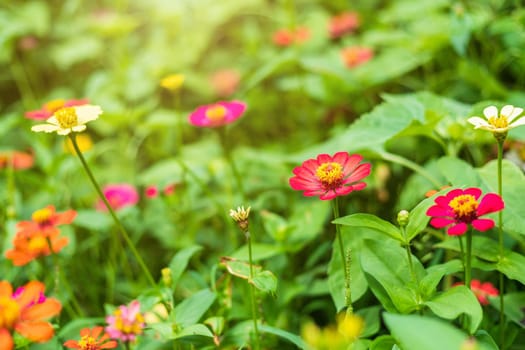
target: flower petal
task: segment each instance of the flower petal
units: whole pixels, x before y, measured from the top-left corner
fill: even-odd
[[[56,125],[48,124],[39,124],[31,127],[31,130],[35,132],[48,132],[46,133],[54,132],[60,129],[60,127]]]
[[[73,107],[75,110],[78,120],[78,124],[85,124],[90,121],[96,120],[102,112],[102,110],[100,106],[92,105],[79,105],[81,106],[77,106]]]
[[[371,164],[365,163],[366,164],[361,164],[356,168],[354,172],[352,172],[350,176],[346,178],[346,181],[350,183],[351,182],[355,182],[360,180],[366,177],[370,174],[371,170]]]
[[[434,205],[427,210],[426,214],[427,216],[440,217],[450,217],[453,215],[452,214],[451,210],[438,205]]]
[[[14,349],[14,344],[13,339],[10,333],[7,329],[1,327],[0,332],[0,350],[10,350]]]
[[[511,129],[512,128],[523,125],[525,124],[525,116],[523,116],[515,120],[510,125]]]
[[[478,128],[482,126],[489,126],[489,125],[488,121],[484,119],[477,116],[473,116],[475,117],[468,118],[467,121],[475,126],[475,128]]]
[[[40,298],[41,294],[45,291],[45,286],[42,282],[36,281],[31,281],[26,284],[22,292],[18,298],[18,302],[23,309]]]
[[[430,225],[434,227],[435,228],[443,228],[455,222],[454,220],[449,218],[445,218],[435,217],[430,220]]]
[[[26,320],[38,320],[47,318],[55,316],[59,314],[62,307],[60,302],[53,298],[47,298],[44,302],[35,304],[31,306],[22,312],[22,318]]]
[[[464,234],[467,230],[468,229],[468,225],[465,223],[461,222],[456,225],[454,225],[449,228],[447,232],[448,235],[454,235],[452,236],[460,235]]]
[[[476,219],[472,221],[472,225],[476,230],[484,232],[493,228],[495,224],[493,220],[489,219]]]
[[[468,194],[474,196],[476,200],[480,197],[482,192],[481,189],[473,187],[472,188],[468,188],[464,190],[464,194]]]
[[[9,298],[12,296],[13,292],[12,287],[10,283],[6,281],[0,281],[0,297],[4,297]]]
[[[54,330],[51,324],[47,322],[41,321],[35,322],[21,322],[17,323],[15,327],[16,331],[25,337],[33,341],[38,342],[43,342],[48,340],[52,338],[54,334]]]
[[[481,200],[477,209],[477,216],[482,216],[486,214],[496,212],[504,209],[504,203],[501,197],[494,193],[487,193]]]
[[[498,116],[498,111],[497,107],[493,106],[487,106],[483,111],[483,113],[487,119],[492,118],[497,118]]]

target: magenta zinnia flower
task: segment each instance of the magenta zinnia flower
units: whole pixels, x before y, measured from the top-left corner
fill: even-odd
[[[316,159],[309,159],[304,162],[293,170],[294,175],[289,181],[291,187],[295,190],[300,190],[304,191],[304,196],[319,196],[321,200],[329,200],[339,196],[347,195],[353,191],[365,189],[366,183],[360,181],[371,173],[371,164],[367,163],[361,163],[363,156],[356,154],[350,155],[346,152],[338,152],[333,157],[327,154],[319,154]]]
[[[216,127],[229,124],[240,118],[246,109],[246,104],[239,101],[233,101],[229,102],[225,101],[221,101],[213,104],[200,106],[189,116],[189,122],[193,125],[199,127]]]
[[[435,200],[436,204],[428,209],[426,214],[432,217],[430,223],[433,227],[438,228],[448,227],[447,233],[450,235],[461,235],[465,233],[469,225],[479,231],[486,231],[494,227],[494,220],[480,217],[484,215],[502,210],[504,207],[504,203],[501,197],[494,193],[489,193],[479,200],[482,192],[480,188],[468,188],[464,190],[460,189],[453,189],[443,196],[438,196]]]
[[[110,185],[106,185],[103,190],[104,195],[113,209],[118,210],[124,207],[129,206],[135,205],[139,200],[139,196],[137,191],[133,185],[127,184],[114,184]],[[103,211],[108,211],[101,199],[96,204],[96,209]]]
[[[128,306],[122,305],[115,310],[113,314],[106,317],[106,321],[108,325],[105,329],[111,338],[115,339],[119,339],[124,342],[133,342],[136,338],[136,336],[142,334],[145,325],[143,316],[140,312],[140,304],[137,300],[133,300]]]

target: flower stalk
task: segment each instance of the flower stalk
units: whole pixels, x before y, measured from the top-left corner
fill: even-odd
[[[347,310],[347,314],[353,314],[352,299],[351,289],[350,282],[350,266],[347,262],[344,245],[341,232],[340,225],[335,224],[336,230],[336,234],[340,253],[342,261],[342,266],[344,273],[344,287],[345,305]],[[334,221],[340,217],[339,210],[339,204],[338,197],[335,197],[332,202]]]
[[[71,133],[67,136],[69,136],[76,153],[78,156],[88,176],[96,190],[100,198],[108,210],[119,231],[126,242],[131,251],[142,270],[146,278],[152,287],[156,289],[156,284],[151,274],[137,250],[129,235],[121,223],[107,199],[104,195],[99,185],[89,167],[82,153],[79,148],[76,138],[75,133]]]
[[[499,315],[500,329],[500,346],[503,347],[505,335],[505,314],[504,291],[504,275],[500,270],[499,275],[499,293],[500,311]],[[498,134],[494,134],[497,141],[497,170],[498,192],[499,197],[503,197],[502,188],[502,168],[503,148],[505,137],[498,137]],[[503,215],[502,211],[498,211],[498,235],[499,257],[501,261],[504,256],[503,227]]]

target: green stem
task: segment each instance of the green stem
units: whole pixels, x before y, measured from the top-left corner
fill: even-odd
[[[500,319],[500,346],[503,350],[504,347],[505,329],[505,316],[504,293],[504,277],[502,272],[500,270],[499,275],[500,315],[499,313]],[[497,140],[498,151],[497,166],[498,194],[503,199],[502,186],[502,168],[503,150],[504,138],[496,138]],[[503,229],[503,212],[501,209],[498,213],[498,234],[499,256],[500,261],[502,261],[504,254]]]
[[[156,288],[156,284],[152,276],[135,246],[127,232],[116,215],[113,209],[104,195],[82,154],[77,143],[75,133],[71,132],[69,135],[75,150],[86,172],[97,192],[99,196],[105,205],[112,217],[122,236],[123,237],[147,279],[153,288]]]
[[[231,151],[227,142],[226,136],[226,132],[224,128],[220,128],[218,131],[220,142],[225,156],[230,166],[237,185],[238,192],[241,194],[241,201],[244,201],[245,193],[241,174],[240,173],[237,168],[232,156],[231,155]]]
[[[254,346],[256,350],[260,349],[260,340],[257,321],[257,312],[255,294],[255,288],[253,284],[249,282],[250,292],[253,324],[254,330]],[[250,231],[246,231],[245,234],[247,240],[249,257],[250,281],[253,281],[254,276],[253,267],[252,248]]]
[[[406,236],[406,230],[404,226],[400,227],[402,233],[405,240],[404,245],[405,243],[405,248],[407,256],[409,270],[413,283],[415,283],[417,288],[418,279],[417,281],[417,277],[414,269],[411,251],[410,244]]]
[[[465,267],[465,287],[466,285],[469,289],[470,288],[471,284],[471,273],[472,243],[472,231],[468,230],[466,234],[466,246]]]
[[[466,265],[465,252],[463,242],[461,238],[461,236],[457,236],[459,241],[460,248],[461,254],[461,259],[463,267],[464,277],[464,282],[466,279]],[[471,287],[469,286],[468,286],[469,288]]]
[[[348,314],[353,314],[352,299],[350,281],[350,273],[346,258],[345,257],[345,252],[344,245],[340,228],[341,225],[335,224],[336,228],[336,234],[338,242],[341,257],[342,261],[342,266],[344,274],[344,284],[345,288],[344,292],[345,300],[345,305],[347,309]],[[338,196],[332,200],[332,202],[334,221],[340,217],[339,210],[339,205]]]
[[[437,188],[441,187],[442,185],[433,175],[424,168],[408,159],[405,158],[398,155],[387,152],[379,152],[380,157],[385,160],[402,165],[418,173],[429,181]]]

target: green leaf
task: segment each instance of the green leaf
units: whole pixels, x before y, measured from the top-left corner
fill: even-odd
[[[92,230],[107,230],[112,226],[113,222],[110,216],[106,213],[100,212],[95,210],[87,209],[85,210],[78,210],[77,215],[74,221],[75,225]]]
[[[437,286],[443,277],[443,276],[458,272],[463,270],[463,266],[460,260],[455,259],[447,262],[443,264],[435,265],[427,268],[427,272],[426,276],[421,279],[419,285],[419,289],[421,294],[424,299],[428,298],[434,294]]]
[[[409,214],[409,220],[407,225],[405,229],[408,242],[409,242],[413,239],[427,227],[430,217],[426,213],[428,209],[434,204],[434,198],[430,197],[425,199],[418,204]]]
[[[254,261],[257,261],[267,259],[279,254],[282,253],[280,247],[273,244],[257,243],[253,243],[252,246],[253,255],[252,257]],[[231,257],[237,259],[246,261],[249,258],[248,245],[244,245],[241,247],[231,255]]]
[[[376,337],[370,345],[369,349],[372,350],[392,350],[394,345],[396,344],[396,342],[394,338],[390,335],[382,335],[377,337]]]
[[[259,272],[255,274],[253,279],[248,281],[251,283],[258,289],[265,293],[275,294],[277,287],[277,278],[271,271],[265,270]]]
[[[505,311],[506,317],[522,328],[525,328],[524,319],[525,321],[525,311],[524,307],[525,303],[525,292],[518,292],[516,293],[509,293],[504,295]],[[490,304],[498,310],[500,310],[500,302],[499,298],[489,298]]]
[[[264,292],[273,294],[276,292],[277,284],[277,279],[271,271],[263,270],[261,266],[253,265],[253,280],[250,276],[250,264],[246,262],[237,260],[230,257],[221,257],[221,265],[225,266],[229,273],[235,276],[246,280],[260,290]]]
[[[483,311],[476,297],[470,289],[465,286],[457,286],[439,294],[425,303],[436,315],[448,319],[456,319],[460,314],[465,314],[469,316],[469,329],[470,333],[474,333],[480,324],[483,317]]]
[[[182,339],[193,344],[198,343],[210,343],[213,338],[213,335],[209,328],[202,324],[194,324],[184,328],[180,331],[175,333],[170,339]]]
[[[178,327],[185,328],[197,323],[215,301],[216,297],[215,293],[208,289],[204,289],[195,293],[180,303],[173,309],[173,313],[175,316],[175,322]]]
[[[403,243],[404,240],[398,228],[392,224],[374,215],[368,214],[364,214],[358,213],[339,218],[333,221],[332,223],[337,224],[353,227],[365,227],[387,235],[392,238],[397,240]]]
[[[466,188],[467,187],[482,187],[482,179],[476,171],[471,165],[464,161],[458,158],[454,157],[444,157],[438,160],[438,167],[441,172],[446,178],[450,184],[454,187]]]
[[[448,323],[434,318],[415,315],[401,315],[386,313],[383,316],[385,323],[400,346],[404,350],[431,350],[460,349],[462,345],[468,336]]]
[[[377,305],[378,306],[373,306],[365,308],[361,308],[355,312],[356,314],[364,318],[364,323],[365,327],[360,337],[365,338],[377,333],[380,329],[381,324],[380,321],[380,316],[381,306]]]
[[[407,313],[415,310],[419,308],[417,295],[408,266],[406,251],[398,246],[377,241],[366,240],[363,245],[363,249],[361,253],[361,264],[368,280],[378,282],[370,287],[383,304],[387,297],[391,302],[387,301],[385,308],[392,305],[401,313]],[[424,270],[417,258],[413,257],[413,263],[415,272],[419,279],[424,276]],[[379,284],[382,288],[377,288]]]
[[[168,265],[171,271],[171,275],[172,281],[171,288],[174,289],[183,273],[187,267],[190,260],[194,254],[202,250],[202,246],[195,245],[183,249],[176,253]]]
[[[307,349],[307,346],[299,336],[283,330],[263,324],[259,326],[259,330],[264,333],[267,333],[275,335],[288,341],[295,345],[300,349]]]

